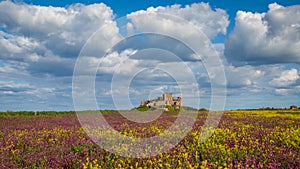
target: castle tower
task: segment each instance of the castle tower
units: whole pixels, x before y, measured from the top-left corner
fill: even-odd
[[[172,102],[173,100],[173,98],[172,93],[164,93],[163,96],[163,100],[166,101]]]
[[[164,93],[163,96],[163,100],[165,103],[165,105],[172,105],[173,102],[173,98],[172,93]]]

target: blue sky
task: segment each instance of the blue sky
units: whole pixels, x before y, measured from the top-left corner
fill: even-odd
[[[212,86],[216,86],[216,92],[226,83],[226,100],[225,109],[235,109],[269,107],[287,107],[291,105],[300,105],[299,101],[300,87],[299,65],[300,59],[300,11],[299,0],[235,1],[231,0],[227,1],[212,0],[208,1],[177,0],[162,1],[119,1],[115,0],[95,1],[74,1],[70,0],[62,1],[55,0],[51,1],[26,0],[17,2],[5,1],[0,1],[0,110],[74,110],[72,94],[72,79],[76,61],[82,61],[85,67],[75,72],[84,82],[87,74],[96,74],[94,92],[87,88],[88,83],[77,84],[82,87],[76,95],[81,96],[82,109],[92,109],[90,94],[95,93],[99,109],[127,108],[137,106],[141,100],[159,96],[164,92],[171,92],[178,96],[185,96],[185,105],[208,108],[211,106]],[[124,34],[132,32],[158,32],[173,37],[153,35],[138,36],[116,43],[124,38]],[[211,64],[205,65],[205,61],[221,62],[227,80],[222,79],[218,65]],[[124,93],[128,89],[130,99],[128,103],[122,100],[127,97]],[[194,93],[200,96],[200,104],[196,105]],[[120,23],[129,22],[122,27],[112,24],[116,22]],[[115,45],[106,56],[107,46]],[[189,50],[191,46],[196,48],[196,54]],[[111,91],[112,82],[119,84]],[[183,20],[177,20],[166,15],[179,17]],[[175,39],[187,42],[187,47]],[[126,104],[116,106],[113,101]],[[201,30],[205,36],[198,34],[196,30]],[[209,43],[214,47],[202,47]],[[127,84],[130,78],[129,87],[120,84]],[[152,15],[157,12],[165,15]],[[156,69],[166,68],[165,72]],[[193,77],[186,79],[192,73]],[[153,50],[144,50],[149,47]],[[101,28],[101,32],[95,32]],[[133,74],[137,75],[130,79]],[[189,22],[193,24],[190,28]]]

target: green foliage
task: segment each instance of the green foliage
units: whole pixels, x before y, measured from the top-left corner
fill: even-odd
[[[210,111],[208,109],[204,108],[200,108],[199,111],[204,112]]]
[[[192,107],[186,106],[182,106],[181,109],[181,111],[196,111],[198,110]]]
[[[175,111],[175,109],[171,106],[167,105],[166,107],[168,110],[169,111]]]
[[[150,109],[146,106],[140,106],[137,108],[135,108],[139,111],[148,111]]]
[[[174,107],[167,105],[166,107],[169,112],[178,112],[179,110],[180,109],[175,109]]]
[[[100,110],[101,113],[115,113],[119,111],[116,110]],[[97,110],[97,112],[98,112],[98,111]]]

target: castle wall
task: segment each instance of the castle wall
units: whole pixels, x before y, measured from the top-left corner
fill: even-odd
[[[163,97],[158,97],[157,99],[153,100],[149,100],[143,101],[141,102],[141,106],[156,107],[171,106],[175,108],[176,109],[180,109],[182,105],[182,99],[181,97],[173,98],[172,93],[165,93],[164,92]]]

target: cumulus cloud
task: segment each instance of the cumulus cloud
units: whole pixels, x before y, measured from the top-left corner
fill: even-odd
[[[23,61],[28,61],[26,60],[32,61],[36,61],[38,58],[37,53],[40,49],[41,51],[40,45],[36,40],[30,37],[19,36],[10,34],[2,31],[0,31],[0,49],[1,53],[0,55],[0,59],[10,60]]]
[[[57,7],[48,7],[18,3],[14,3],[10,1],[2,1],[0,4],[0,27],[3,28],[0,32],[0,58],[7,62],[15,61],[26,64],[26,70],[32,74],[37,75],[70,76],[72,75],[74,63],[82,47],[90,36],[97,30],[103,28],[97,34],[97,40],[93,39],[94,47],[98,49],[97,52],[106,52],[101,50],[106,45],[103,43],[110,44],[119,38],[118,28],[114,22],[114,15],[111,8],[102,3],[89,5],[77,4],[71,5],[65,8]]]
[[[209,38],[214,38],[218,33],[226,34],[226,29],[229,24],[228,17],[226,11],[218,8],[214,10],[210,7],[208,3],[202,3],[196,3],[191,5],[187,5],[183,7],[180,5],[175,5],[164,7],[160,6],[155,8],[154,7],[150,7],[146,10],[137,11],[127,15],[128,18],[131,19],[134,24],[137,28],[142,29],[148,31],[152,31],[158,29],[164,31],[173,31],[184,36],[189,36],[194,33],[189,31],[189,25],[183,22],[177,23],[176,17],[180,17],[191,23],[205,33]],[[160,14],[167,14],[165,15],[158,15]]]
[[[39,61],[30,62],[30,64],[27,69],[28,71],[31,75],[35,75],[44,76],[44,75],[57,77],[60,76],[71,76],[73,73],[73,67],[75,64],[75,60],[73,59],[67,58],[63,58],[54,55],[54,56],[47,57],[43,57],[38,60]]]
[[[254,86],[258,83],[258,79],[264,76],[265,72],[259,69],[256,69],[250,66],[236,67],[232,66],[228,66],[225,68],[227,81],[227,86],[231,88],[238,88],[245,87]]]
[[[225,42],[225,55],[229,62],[236,65],[240,65],[249,64],[254,65],[263,64],[286,63],[300,63],[300,29],[299,25],[300,21],[300,5],[291,6],[285,7],[274,3],[269,5],[269,10],[265,13],[255,13],[242,11],[238,11],[236,15],[234,29]]]
[[[160,6],[155,8],[150,6],[147,10],[142,10],[131,13],[126,16],[132,22],[132,26],[139,31],[146,32],[152,32],[170,36],[173,38],[178,39],[189,45],[192,49],[196,51],[201,56],[197,56],[198,60],[216,54],[210,43],[210,39],[212,39],[219,34],[226,34],[226,30],[228,25],[229,25],[228,16],[225,10],[219,9],[211,9],[208,3],[195,3],[195,4],[183,6],[179,5],[175,5],[164,7]],[[191,55],[178,53],[179,57],[195,59],[195,55],[189,54]],[[170,41],[162,44],[167,44],[173,47],[176,52],[176,47],[178,47],[174,41]]]
[[[269,84],[276,87],[285,87],[296,83],[296,82],[299,78],[298,72],[297,69],[290,69],[292,70],[287,70],[283,71],[279,77],[275,78],[271,81],[270,82]]]
[[[2,1],[0,4],[0,27],[4,28],[9,32],[21,36],[33,38],[55,54],[65,57],[76,57],[81,47],[90,35],[106,23],[112,20],[114,15],[111,9],[103,3],[90,5],[76,4],[70,6],[66,8],[37,6],[35,5],[19,4],[8,1]]]
[[[109,54],[104,57],[100,58],[98,64],[99,62],[98,68],[99,66],[98,72],[101,71],[99,72],[103,71],[109,73],[120,73],[124,75],[129,74],[127,73],[132,73],[137,65],[139,64],[139,61],[138,60],[130,59],[130,56],[134,55],[134,54],[138,51],[129,49],[127,50],[120,52],[122,53],[114,52]]]

